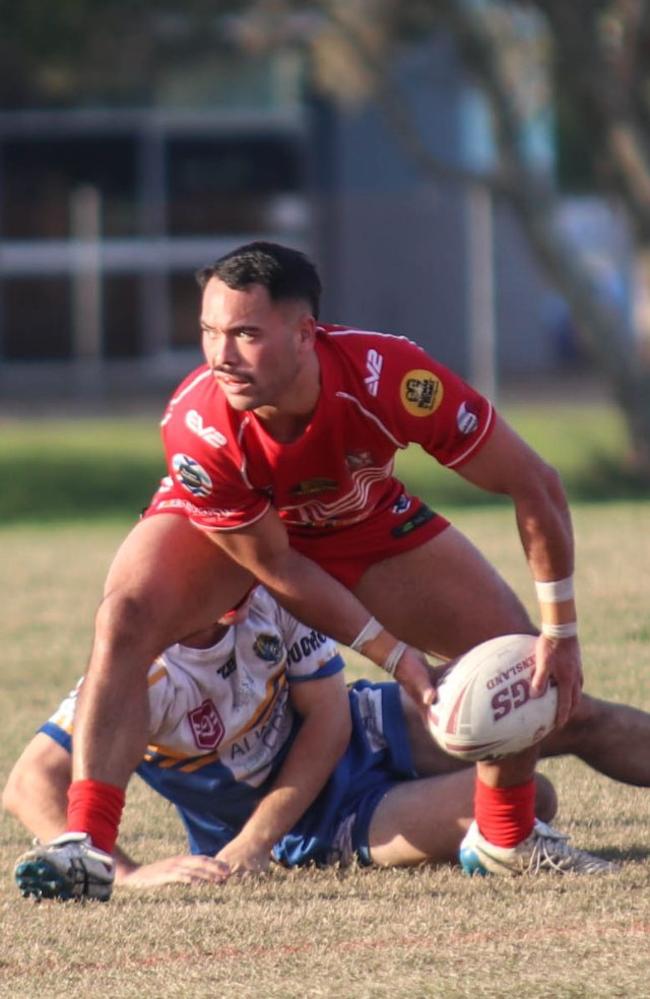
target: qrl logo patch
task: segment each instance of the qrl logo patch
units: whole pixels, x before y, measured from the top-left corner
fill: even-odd
[[[201,465],[193,458],[185,454],[177,453],[172,457],[172,465],[175,473],[175,477],[182,487],[193,495],[204,497],[209,496],[212,489],[212,481],[209,475]]]
[[[433,373],[425,369],[415,369],[406,373],[402,380],[400,387],[400,398],[405,409],[412,415],[418,417],[428,416],[437,410],[443,400],[444,390],[442,383]]]
[[[201,705],[188,713],[188,718],[197,748],[204,750],[215,750],[224,736],[225,728],[218,711],[211,699],[206,699]]]

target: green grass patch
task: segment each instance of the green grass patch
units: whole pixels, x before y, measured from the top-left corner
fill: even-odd
[[[231,996],[241,999],[304,999],[421,999],[428,996],[449,999],[570,999],[648,996],[648,938],[650,923],[650,795],[647,788],[628,787],[606,779],[571,757],[541,765],[557,786],[560,804],[558,824],[579,845],[624,861],[621,872],[604,878],[546,877],[514,879],[466,878],[453,868],[274,871],[266,879],[234,882],[218,887],[179,885],[137,893],[118,887],[109,905],[35,904],[20,897],[10,876],[16,857],[30,846],[30,835],[9,816],[0,820],[0,997],[118,997],[124,999]],[[0,748],[0,786],[19,752],[85,667],[92,619],[109,559],[124,533],[123,525],[88,523],[0,528],[0,632],[3,636],[3,668],[0,674],[3,738]],[[594,693],[650,709],[647,596],[650,591],[650,503],[577,504],[574,513],[578,546],[577,581],[587,688]],[[136,780],[131,782],[121,835],[122,844],[137,860],[152,860],[185,850],[184,834],[174,809]],[[532,607],[535,595],[509,509],[454,509],[454,521],[489,557]],[[647,730],[629,751],[650,760],[650,735]],[[364,664],[356,661],[350,675],[360,675]]]
[[[0,425],[0,516],[4,522],[70,520],[136,516],[148,502],[165,469],[157,419],[139,417],[134,419],[115,419],[85,418],[79,421],[63,420],[4,422]]]

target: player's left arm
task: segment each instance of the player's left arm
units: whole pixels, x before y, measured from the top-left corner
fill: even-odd
[[[242,875],[267,870],[273,845],[295,825],[320,793],[347,747],[352,729],[348,696],[342,671],[330,676],[292,684],[291,696],[294,707],[302,717],[302,724],[269,792],[261,801],[238,835],[216,855],[216,859],[227,863],[232,874]]]
[[[574,547],[572,523],[566,496],[558,473],[515,433],[502,418],[498,417],[493,432],[479,452],[457,468],[460,475],[479,488],[509,496],[514,504],[520,538],[534,580],[538,583],[563,583],[559,586],[539,587],[542,634],[538,644],[537,663],[532,689],[543,690],[551,675],[558,684],[558,725],[564,724],[578,703],[582,685],[582,671],[576,625],[577,619],[571,581],[574,569]]]

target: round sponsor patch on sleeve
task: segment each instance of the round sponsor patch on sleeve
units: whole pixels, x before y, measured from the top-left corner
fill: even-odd
[[[428,416],[437,410],[443,400],[444,388],[440,379],[430,371],[425,369],[413,369],[405,374],[400,384],[400,398],[405,409],[412,415],[418,417]]]
[[[183,488],[195,496],[205,497],[210,495],[212,488],[212,480],[204,468],[194,458],[182,453],[176,453],[172,459],[172,466],[174,470],[174,477]]]

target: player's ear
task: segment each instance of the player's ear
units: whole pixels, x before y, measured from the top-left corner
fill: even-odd
[[[299,338],[302,345],[307,346],[311,346],[315,341],[316,322],[313,316],[308,313],[304,313],[299,320]]]

